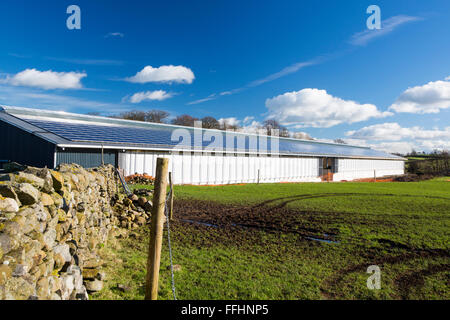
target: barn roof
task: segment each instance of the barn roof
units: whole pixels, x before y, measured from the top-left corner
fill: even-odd
[[[321,156],[404,160],[401,157],[366,147],[288,138],[276,138],[268,136],[245,133],[223,131],[144,122],[47,110],[5,106],[0,106],[0,119],[53,143],[59,147],[102,148],[108,149],[141,150],[182,150],[216,152],[220,151],[242,153],[266,153],[270,152],[285,155]]]

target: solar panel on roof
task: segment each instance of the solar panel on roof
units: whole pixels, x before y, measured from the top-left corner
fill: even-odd
[[[87,124],[74,124],[51,121],[46,121],[31,119],[27,121],[36,126],[54,133],[69,140],[74,141],[110,142],[117,143],[131,143],[154,144],[176,144],[175,142],[170,143],[171,132],[163,130],[156,130],[136,128],[132,128],[117,126],[107,126]]]
[[[212,151],[211,147],[224,146],[226,150],[252,152],[262,152],[271,151],[277,153],[337,156],[369,157],[378,158],[403,159],[403,158],[380,151],[362,147],[325,143],[321,142],[282,138],[272,141],[271,137],[240,133],[232,133],[206,129],[196,131],[204,133],[203,139],[195,140],[194,128],[148,123],[111,118],[92,116],[55,111],[3,106],[0,106],[0,112],[4,112],[29,123],[63,139],[78,144],[88,143],[103,144],[114,144],[123,148],[132,147],[146,147],[150,148],[161,147],[179,147],[191,149],[202,148]],[[172,134],[179,129],[189,130],[189,135],[182,134],[176,135],[172,138]],[[46,136],[59,145],[65,143],[62,141],[56,142],[56,136]]]
[[[212,134],[213,138],[200,141],[194,141],[194,129],[188,129],[190,132],[190,138],[187,142],[182,138],[172,140],[172,134],[177,128],[169,126],[167,128],[150,126],[147,128],[142,127],[111,125],[104,125],[92,123],[69,123],[65,121],[54,121],[32,118],[24,120],[38,127],[51,132],[73,142],[87,142],[108,143],[131,144],[154,145],[168,146],[199,147],[207,148],[218,142],[214,139],[218,134],[222,134],[222,145],[230,150],[226,135],[219,132]],[[343,156],[386,157],[395,157],[383,152],[370,149],[344,145],[328,144],[298,140],[286,139],[279,138],[278,143],[279,153],[313,154]],[[272,143],[272,139],[264,136],[260,137],[240,134],[231,134],[232,138],[231,150],[244,151],[258,151],[263,152],[275,149],[276,143]]]

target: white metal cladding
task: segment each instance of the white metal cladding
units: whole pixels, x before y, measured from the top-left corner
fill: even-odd
[[[192,152],[176,153],[172,154],[159,152],[145,151],[128,151],[119,154],[119,167],[125,170],[125,174],[144,173],[154,176],[156,168],[156,158],[161,157],[170,158],[169,171],[172,172],[174,183],[179,184],[219,184],[252,183],[258,182],[258,170],[259,172],[259,182],[263,183],[280,182],[321,182],[319,175],[319,157],[271,157],[239,154],[213,155],[208,153]],[[373,178],[375,173],[377,177],[389,175],[404,174],[404,161],[382,160],[350,159],[338,159],[338,172],[333,175],[333,181],[352,180],[360,178]]]
[[[333,179],[334,181],[349,180],[364,178],[382,177],[383,176],[404,174],[404,161],[381,160],[359,159],[338,159],[338,172],[334,174]]]
[[[259,172],[259,182],[263,183],[278,182],[322,181],[318,176],[318,158],[284,157],[270,157],[251,155],[237,155],[232,154],[222,155],[213,155],[209,154],[192,152],[176,153],[172,154],[156,152],[148,152],[128,151],[123,153],[119,153],[119,167],[124,169],[126,175],[137,173],[141,174],[144,173],[154,176],[156,168],[156,158],[161,157],[170,158],[169,171],[172,172],[174,183],[179,184],[222,184],[245,183],[254,183],[258,182],[258,170]]]

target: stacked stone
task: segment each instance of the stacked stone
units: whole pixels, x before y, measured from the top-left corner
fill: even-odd
[[[147,174],[146,173],[142,174],[135,173],[134,175],[130,175],[125,177],[126,182],[132,184],[152,185],[154,184],[155,178]]]
[[[102,289],[104,275],[101,271],[102,262],[96,251],[105,244],[110,233],[116,231],[117,219],[112,208],[117,197],[117,182],[114,175],[114,166],[104,166],[91,170],[86,170],[79,165],[61,165],[57,171],[53,170],[29,167],[21,172],[0,175],[0,299],[88,299],[88,292]]]
[[[122,228],[132,229],[136,229],[150,222],[152,206],[152,202],[145,197],[151,195],[151,191],[135,190],[135,193],[127,197],[121,196],[117,201],[114,207],[115,212],[118,212],[118,217]]]

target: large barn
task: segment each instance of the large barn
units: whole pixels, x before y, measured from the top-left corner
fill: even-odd
[[[168,157],[174,182],[178,184],[216,184],[321,181],[339,181],[404,174],[404,158],[365,147],[251,134],[135,121],[54,111],[4,106],[0,106],[0,161],[13,161],[28,165],[53,168],[62,163],[77,163],[85,167],[94,167],[104,163],[108,163],[124,170],[126,175],[143,172],[154,176],[157,157]]]

